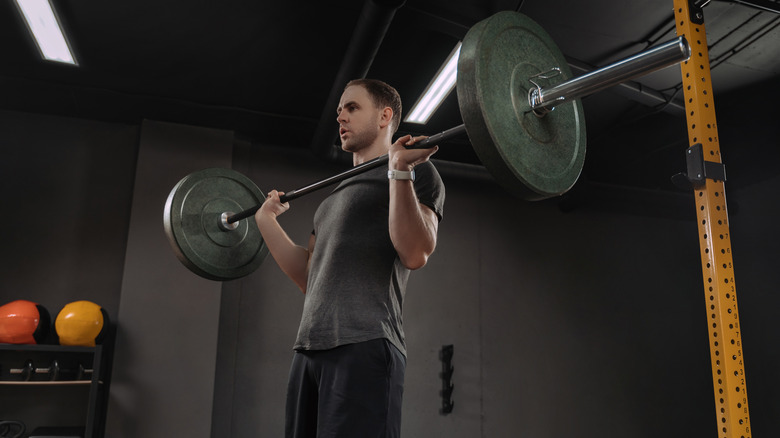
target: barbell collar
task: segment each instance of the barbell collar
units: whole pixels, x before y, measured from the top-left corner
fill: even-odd
[[[551,87],[533,87],[529,92],[529,103],[533,111],[539,115],[543,115],[550,111],[556,106],[568,101],[581,98],[607,88],[687,60],[690,56],[690,46],[685,37],[681,36],[675,39],[651,49],[583,75]]]

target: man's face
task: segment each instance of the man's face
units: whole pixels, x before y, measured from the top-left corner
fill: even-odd
[[[341,97],[337,111],[337,119],[340,128],[339,132],[343,150],[350,152],[355,152],[371,145],[378,136],[381,116],[381,111],[374,104],[367,90],[363,86],[355,85],[346,88]]]

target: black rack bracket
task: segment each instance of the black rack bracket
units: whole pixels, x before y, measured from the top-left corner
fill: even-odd
[[[719,162],[705,161],[704,158],[703,148],[701,143],[697,143],[686,149],[686,155],[687,173],[676,174],[672,177],[672,181],[678,186],[682,188],[699,187],[705,184],[705,180],[708,179],[719,181],[726,181],[725,165]]]

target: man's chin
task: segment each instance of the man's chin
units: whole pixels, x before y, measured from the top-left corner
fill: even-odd
[[[352,153],[360,149],[351,142],[344,142],[342,141],[341,145],[341,149],[346,152]]]

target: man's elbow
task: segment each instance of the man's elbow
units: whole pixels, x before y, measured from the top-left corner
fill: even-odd
[[[412,256],[402,258],[401,261],[405,267],[411,270],[416,270],[421,268],[425,266],[432,251],[430,252],[421,252]]]

